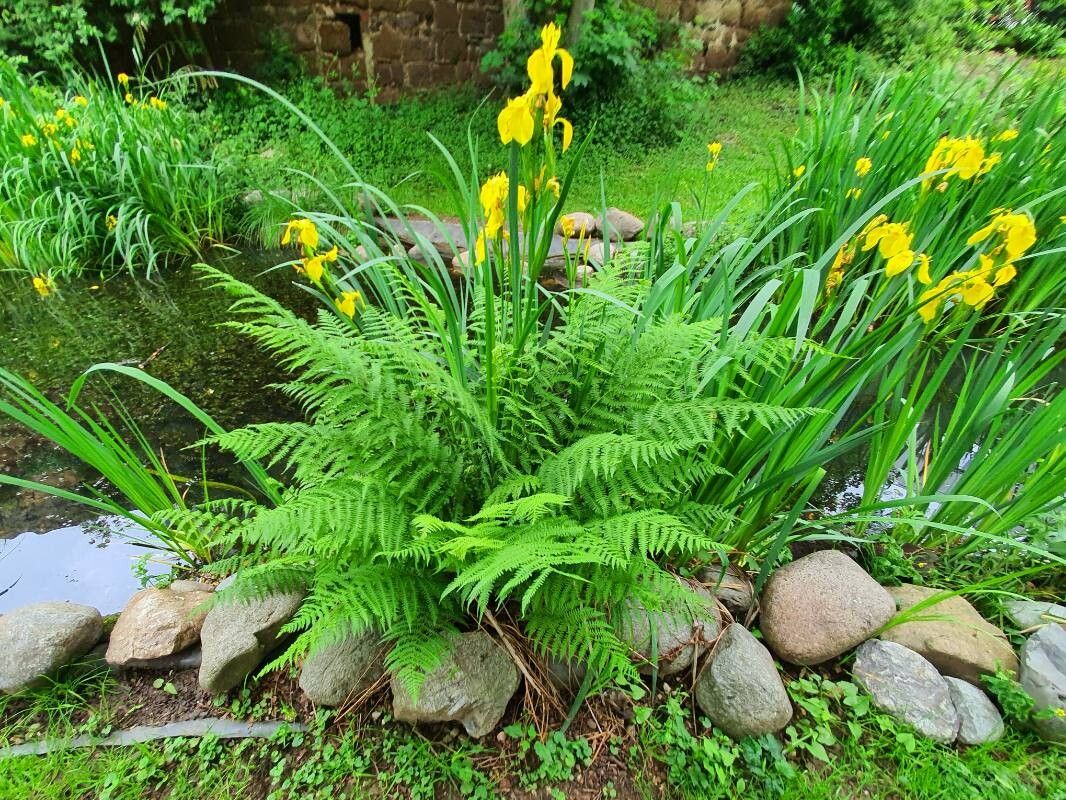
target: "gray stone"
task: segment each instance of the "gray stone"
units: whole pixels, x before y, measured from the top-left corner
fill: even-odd
[[[416,698],[408,690],[405,684],[393,675],[391,682],[394,716],[397,720],[415,723],[459,721],[470,736],[478,738],[490,733],[499,722],[518,686],[518,672],[511,658],[483,630],[453,636],[450,648],[440,663],[425,679]]]
[[[767,649],[742,625],[734,623],[727,628],[715,647],[710,659],[696,680],[694,691],[697,702],[713,723],[735,739],[775,732],[785,727],[791,719],[793,709],[772,657]]]
[[[546,665],[547,677],[556,688],[563,692],[574,692],[579,689],[586,675],[586,669],[583,664],[571,661],[563,661],[552,658],[547,661]]]
[[[607,209],[606,216],[607,230],[610,236],[604,236],[605,239],[609,238],[613,241],[631,241],[637,238],[644,229],[644,221],[630,213],[613,207]]]
[[[589,245],[585,254],[585,258],[588,263],[597,266],[601,266],[608,262],[615,255],[619,249],[617,245],[603,242],[604,241],[596,240]]]
[[[1066,742],[1066,629],[1052,625],[1046,625],[1032,634],[1021,649],[1020,684],[1034,700],[1034,712],[1046,712],[1039,718],[1034,719],[1033,724],[1040,736],[1049,741]]]
[[[761,599],[761,629],[768,647],[782,660],[801,665],[818,664],[840,655],[864,641],[890,620],[896,610],[892,598],[863,568],[846,555],[836,550],[820,550],[803,557],[777,570],[768,581]]]
[[[724,567],[719,563],[700,570],[699,579],[736,619],[742,619],[747,615],[754,602],[754,587],[747,575],[740,569],[732,565]]]
[[[1062,626],[1066,626],[1066,606],[1054,603],[1028,600],[1012,600],[1004,603],[1004,609],[1009,619],[1020,629],[1025,630],[1034,628],[1051,623],[1056,623]]]
[[[949,688],[954,706],[960,718],[960,725],[957,742],[967,745],[976,745],[996,741],[1001,738],[1004,732],[1004,723],[998,710],[985,693],[971,684],[958,678],[945,676]]]
[[[600,232],[600,220],[595,216],[586,212],[577,211],[562,215],[556,227],[556,234],[563,235],[563,220],[569,220],[573,226],[572,239],[589,239],[597,236]]]
[[[690,667],[698,654],[717,638],[721,625],[719,613],[713,597],[707,590],[699,586],[689,586],[702,600],[705,611],[696,620],[689,614],[673,611],[649,611],[635,598],[627,602],[624,615],[619,626],[619,635],[630,647],[641,663],[638,669],[645,674],[651,674],[658,664],[658,674],[664,677],[680,672]]]
[[[951,692],[946,681],[929,661],[914,651],[893,642],[870,639],[858,648],[853,670],[856,681],[869,692],[876,706],[915,728],[921,734],[934,740],[947,743],[954,741],[960,729],[960,718],[952,700]]]
[[[11,693],[39,684],[43,678],[74,659],[87,653],[101,637],[103,632],[102,617],[96,609],[89,606],[67,602],[41,602],[20,607],[0,617],[0,692]]]
[[[207,614],[200,632],[202,657],[199,673],[199,684],[204,690],[213,694],[227,691],[241,683],[277,644],[278,631],[296,612],[303,598],[301,593],[270,594],[262,598],[216,603]]]
[[[929,660],[942,674],[960,678],[980,687],[982,675],[994,674],[999,667],[1017,675],[1018,662],[1012,647],[1002,631],[982,618],[973,606],[961,596],[953,595],[913,612],[906,622],[892,626],[881,634],[881,638],[908,647]],[[888,589],[899,610],[905,611],[940,594],[942,590],[906,584]]]
[[[383,654],[378,635],[368,629],[357,636],[350,636],[310,654],[301,667],[299,686],[315,705],[336,706],[363,693],[384,674]]]
[[[107,664],[122,668],[134,662],[142,663],[178,653],[197,643],[205,612],[197,610],[213,596],[209,587],[193,588],[192,582],[180,582],[176,592],[172,586],[164,589],[149,588],[136,593],[128,602],[118,619],[112,631],[106,657]]]
[[[173,581],[166,588],[172,592],[178,593],[197,592],[203,592],[210,593],[214,592],[214,588],[211,584],[201,581],[184,579]]]
[[[162,656],[157,658],[145,660],[133,660],[123,664],[123,669],[137,669],[163,671],[173,670],[178,671],[189,669],[198,669],[202,662],[202,652],[200,646],[195,646],[174,654]]]

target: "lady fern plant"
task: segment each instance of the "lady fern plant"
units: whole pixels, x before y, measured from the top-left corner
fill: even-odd
[[[501,346],[494,360],[495,422],[486,413],[486,373],[472,357],[462,386],[446,366],[439,337],[422,319],[367,307],[360,316],[360,329],[338,311],[322,310],[314,323],[303,320],[274,300],[221,272],[209,269],[210,280],[234,294],[239,319],[230,323],[271,351],[294,375],[281,388],[307,408],[305,421],[256,424],[216,436],[212,441],[243,460],[259,460],[284,472],[289,485],[275,506],[227,501],[240,518],[225,542],[242,554],[215,565],[221,572],[242,565],[237,591],[306,590],[306,601],[288,629],[300,633],[281,663],[353,633],[374,628],[393,642],[388,665],[413,686],[435,663],[449,632],[476,624],[484,613],[506,607],[522,623],[534,647],[546,657],[586,664],[598,683],[634,684],[638,670],[620,633],[633,610],[693,609],[697,601],[671,568],[697,556],[715,552],[732,516],[728,509],[691,500],[695,490],[719,472],[722,450],[754,428],[782,428],[811,413],[706,393],[711,368],[733,354],[717,320],[689,321],[681,315],[644,317],[641,309],[649,288],[605,270],[585,293],[572,295],[561,320],[515,347]],[[762,355],[745,340],[743,358],[774,361],[782,343],[767,339]],[[504,299],[475,291],[471,316],[475,321]]]

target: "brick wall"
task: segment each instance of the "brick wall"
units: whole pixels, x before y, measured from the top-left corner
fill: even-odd
[[[775,25],[783,21],[791,6],[791,0],[636,0],[642,4],[655,9],[660,16],[676,19],[682,23],[698,41],[700,46],[693,63],[693,70],[703,73],[726,70],[736,64],[743,45],[755,30],[762,25]]]
[[[276,0],[264,3],[247,0],[224,0],[204,31],[205,41],[215,65],[249,73],[268,56],[269,41],[283,40],[316,72],[354,78],[360,86],[370,83],[386,89],[409,89],[481,79],[480,60],[503,27],[501,0],[364,0],[354,3],[325,3],[314,0]]]

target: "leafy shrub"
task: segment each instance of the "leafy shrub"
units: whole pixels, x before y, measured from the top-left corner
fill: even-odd
[[[980,49],[1009,48],[1034,55],[1061,55],[1066,47],[1066,4],[1061,0],[1047,0],[1029,3],[1024,0],[966,0],[963,15],[956,24],[963,42],[968,46]]]
[[[0,212],[0,266],[35,277],[35,285],[43,295],[52,291],[56,277],[92,270],[143,269],[149,276],[168,255],[200,255],[203,242],[223,236],[223,211],[217,176],[212,166],[206,130],[194,123],[195,116],[184,108],[179,88],[172,84],[152,94],[156,87],[130,78],[131,85],[107,84],[76,77],[65,91],[33,83],[8,62],[0,61],[0,182],[5,200]]]
[[[142,43],[147,30],[157,25],[178,26],[184,23],[204,23],[215,7],[218,0],[54,0],[48,3],[37,0],[6,0],[0,10],[0,53],[25,59],[35,68],[47,67],[58,72],[70,68],[74,52],[91,53],[94,43],[130,42],[135,37]],[[84,67],[90,59],[78,59],[79,66]]]

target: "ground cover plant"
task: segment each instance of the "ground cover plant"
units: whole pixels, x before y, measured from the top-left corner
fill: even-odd
[[[0,269],[23,275],[42,296],[54,292],[58,281],[71,275],[127,270],[151,276],[168,256],[192,256],[204,253],[206,243],[221,240],[225,230],[224,209],[215,170],[211,164],[205,131],[193,122],[174,83],[158,86],[120,72],[112,82],[73,76],[62,90],[37,81],[11,62],[0,59],[0,184],[3,188],[3,202],[0,206]]]

